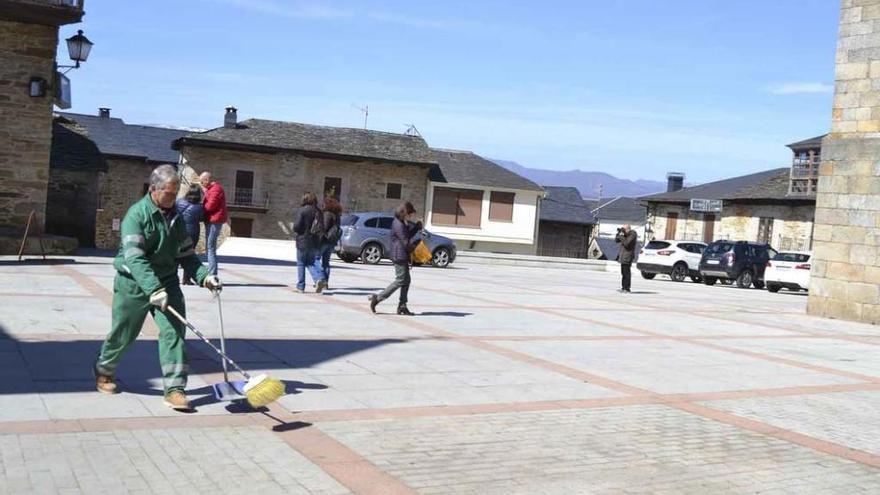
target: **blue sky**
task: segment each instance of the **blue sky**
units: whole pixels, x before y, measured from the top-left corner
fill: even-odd
[[[839,4],[833,0],[522,1],[420,1],[170,0],[131,1],[88,0],[83,24],[63,27],[63,38],[82,28],[95,45],[87,64],[71,74],[75,112],[92,113],[104,105],[128,122],[213,128],[221,124],[225,105],[238,106],[240,119],[253,117],[352,127],[363,126],[363,115],[356,107],[370,106],[369,129],[401,132],[414,123],[431,146],[463,149],[537,168],[598,170],[623,178],[665,180],[666,171],[685,171],[689,182],[699,182],[787,165],[791,156],[784,144],[824,133],[830,124],[834,52]]]

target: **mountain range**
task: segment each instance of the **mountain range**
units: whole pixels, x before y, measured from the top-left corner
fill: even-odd
[[[495,159],[491,161],[542,186],[569,186],[576,187],[580,192],[582,197],[595,198],[599,196],[599,186],[602,185],[601,197],[606,198],[620,196],[635,197],[666,191],[666,182],[639,179],[635,180],[621,179],[603,172],[599,172],[576,170],[562,171],[546,170],[526,167],[514,161]]]

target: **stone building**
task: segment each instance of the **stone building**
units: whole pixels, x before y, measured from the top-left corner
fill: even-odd
[[[53,194],[63,190],[78,191],[78,204],[69,204],[68,208],[82,209],[74,216],[78,219],[75,225],[68,225],[67,229],[75,229],[83,244],[105,249],[115,249],[119,243],[119,225],[129,207],[146,193],[150,172],[160,164],[178,165],[179,153],[171,148],[171,143],[190,131],[132,124],[126,124],[121,118],[111,117],[109,108],[100,108],[97,115],[89,115],[59,112],[57,121],[62,129],[68,129],[72,126],[80,130],[82,138],[91,143],[98,151],[103,164],[93,163],[90,174],[84,172],[89,168],[82,163],[78,167],[80,172],[73,176],[69,166],[62,166],[71,159],[63,155],[70,152],[70,148],[53,150],[52,162]],[[64,210],[64,204],[61,196],[49,199],[54,211]],[[89,146],[80,139],[78,153],[83,154],[82,146]],[[81,240],[91,237],[93,241],[88,243]],[[93,209],[86,208],[86,204],[93,205]],[[66,215],[73,215],[73,210]]]
[[[430,169],[425,212],[426,226],[432,231],[456,240],[459,249],[505,253],[536,254],[536,234],[541,201],[544,191],[539,185],[474,153],[466,151],[435,149],[435,157],[438,163]]]
[[[561,186],[544,186],[546,195],[541,203],[537,255],[544,256],[582,258],[587,258],[592,233],[597,221],[589,205],[581,196],[577,188]]]
[[[0,237],[5,232],[11,236],[23,229],[30,211],[35,211],[39,229],[43,227],[49,174],[49,163],[52,133],[52,107],[54,99],[51,84],[54,79],[59,26],[79,22],[84,14],[82,0],[66,2],[47,0],[0,0],[0,111],[4,116],[0,121],[0,136],[3,144],[0,153]],[[30,96],[30,81],[44,81],[48,89],[43,96]]]
[[[429,168],[437,163],[432,151],[421,137],[359,129],[341,128],[256,119],[237,122],[237,109],[228,107],[222,127],[199,133],[191,133],[174,141],[173,148],[180,151],[183,168],[181,172],[188,181],[195,181],[199,172],[210,171],[224,187],[229,208],[231,236],[289,239],[295,210],[299,207],[303,193],[310,191],[339,198],[347,211],[390,211],[402,200],[410,200],[419,212],[424,212]]]
[[[766,243],[777,249],[807,250],[811,248],[815,198],[807,193],[791,194],[792,167],[771,170],[680,189],[672,188],[666,192],[643,197],[642,201],[648,208],[646,232],[647,239],[683,240],[709,242],[720,239],[745,240]],[[692,200],[714,200],[722,205],[720,211],[700,211],[692,208]]]
[[[819,170],[815,233],[808,312],[815,315],[880,323],[880,221],[880,88],[880,0],[842,0],[836,59],[836,81],[830,133],[822,141],[821,163]]]

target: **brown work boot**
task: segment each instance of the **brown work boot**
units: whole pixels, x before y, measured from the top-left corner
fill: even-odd
[[[100,392],[106,394],[114,394],[118,392],[116,383],[115,382],[113,376],[109,375],[101,374],[96,371],[95,373],[96,383],[96,389]]]
[[[173,409],[179,411],[187,411],[191,410],[191,405],[183,391],[177,390],[173,390],[164,396],[164,404]]]

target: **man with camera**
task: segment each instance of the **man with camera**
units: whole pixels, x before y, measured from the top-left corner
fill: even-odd
[[[620,244],[618,259],[621,266],[621,272],[622,276],[621,289],[617,292],[626,293],[631,293],[631,266],[635,257],[635,251],[637,244],[637,233],[630,228],[632,227],[628,224],[617,230],[615,241]]]

